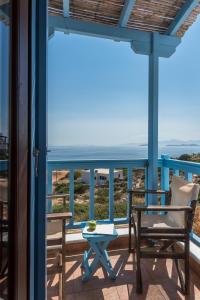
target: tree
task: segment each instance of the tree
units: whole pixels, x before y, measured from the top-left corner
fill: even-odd
[[[185,161],[190,161],[191,160],[191,156],[188,154],[183,154],[177,159]]]

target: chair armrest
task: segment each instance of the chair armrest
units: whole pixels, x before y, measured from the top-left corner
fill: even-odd
[[[70,195],[68,194],[50,194],[46,196],[47,201],[48,200],[51,199],[64,198]]]
[[[177,206],[169,205],[152,205],[148,206],[136,205],[132,207],[137,211],[186,211],[191,212],[193,210],[192,207],[188,206],[181,206],[175,205]]]
[[[47,220],[59,220],[70,219],[72,217],[72,213],[70,212],[64,212],[60,213],[52,213],[45,215],[47,216]]]
[[[149,190],[151,189],[143,190],[135,190],[129,189],[131,190],[126,191],[131,194],[137,194],[135,195],[140,194],[152,194],[165,195],[163,194],[169,195],[170,193],[170,191],[160,190]]]

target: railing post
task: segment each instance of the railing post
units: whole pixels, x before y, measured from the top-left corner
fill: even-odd
[[[192,182],[193,176],[194,175],[190,172],[185,171],[185,179],[190,182]]]
[[[158,90],[159,68],[159,32],[153,32],[151,36],[151,52],[149,56],[149,78],[148,111],[148,164],[149,162],[148,171],[148,189],[157,189],[158,181],[158,172],[157,168],[158,154]],[[157,204],[157,197],[149,196],[149,204]]]
[[[52,194],[53,193],[53,189],[52,176],[53,170],[51,168],[47,167],[48,176],[47,177],[48,182],[47,185],[47,189],[48,195]],[[53,212],[52,211],[52,201],[50,200],[48,200],[46,204],[48,214],[49,213]]]
[[[179,170],[177,169],[174,170],[174,175],[177,176],[179,176]]]
[[[112,221],[114,220],[114,172],[113,168],[110,168],[109,171],[109,220]]]
[[[165,191],[169,191],[169,179],[170,181],[169,174],[169,168],[165,167],[165,160],[169,159],[169,156],[167,155],[161,155],[162,162],[161,173],[161,189]],[[165,195],[162,195],[161,200],[161,204],[164,205],[165,203]]]
[[[70,171],[69,178],[70,179],[69,184],[69,201],[70,199],[69,203],[69,207],[70,211],[72,214],[72,218],[70,222],[70,225],[73,225],[74,221],[74,170],[72,169],[68,170]]]
[[[145,187],[145,190],[148,190],[148,162],[147,165],[146,165],[144,170],[145,178],[145,185],[144,183]],[[148,202],[149,197],[148,192],[145,196],[145,205],[149,205],[149,200]]]
[[[90,169],[90,200],[89,215],[89,219],[92,220],[94,219],[94,169],[92,169],[94,168]]]

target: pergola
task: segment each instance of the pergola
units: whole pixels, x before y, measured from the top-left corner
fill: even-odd
[[[73,33],[110,39],[117,41],[128,42],[135,53],[149,56],[149,81],[148,106],[148,189],[157,189],[158,132],[158,96],[159,86],[158,82],[159,74],[159,57],[169,58],[176,50],[177,46],[181,43],[181,39],[186,31],[194,22],[200,12],[200,0],[83,0],[49,0],[49,38],[53,35],[54,31],[60,31],[66,33]]]

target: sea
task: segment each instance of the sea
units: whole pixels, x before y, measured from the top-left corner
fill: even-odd
[[[147,158],[148,149],[146,145],[144,146],[137,146],[132,146],[50,146],[48,149],[48,160],[66,160],[68,161],[81,160],[114,159],[126,160],[133,159],[140,159]],[[161,154],[166,154],[173,158],[177,158],[183,154],[187,154],[200,153],[200,146],[180,145],[182,146],[163,146],[159,147],[159,158]]]

